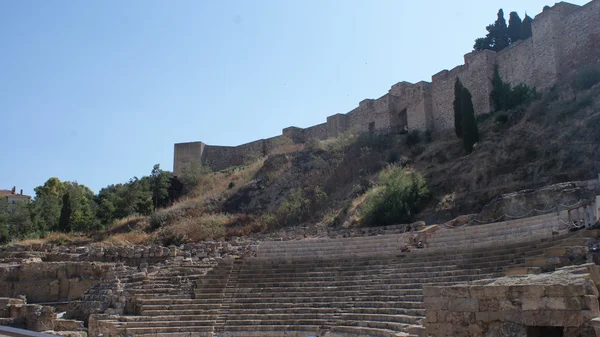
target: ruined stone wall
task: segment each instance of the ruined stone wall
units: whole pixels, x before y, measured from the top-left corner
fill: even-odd
[[[183,173],[184,169],[188,167],[192,162],[196,160],[200,162],[202,161],[205,144],[202,142],[192,142],[188,143],[180,143],[174,145],[174,165],[173,170],[174,174],[179,176]]]
[[[327,133],[328,137],[337,137],[341,133],[348,131],[348,118],[346,114],[336,114],[331,116],[327,117]]]
[[[530,38],[526,40],[517,42],[496,54],[496,59],[503,81],[510,83],[512,85],[517,85],[521,83],[526,83],[527,85],[532,87],[536,85],[535,78],[535,60],[533,38]]]
[[[266,155],[265,150],[265,141],[261,139],[261,140],[256,141],[249,143],[244,144],[236,147],[236,156],[241,162],[240,164],[248,163],[253,161]]]
[[[290,127],[283,130],[283,135],[297,143],[304,143],[311,139],[324,139],[337,136],[343,132],[393,131],[403,126],[404,117],[398,116],[406,110],[407,126],[409,130],[445,130],[454,128],[453,108],[454,94],[454,83],[457,76],[471,92],[476,115],[489,113],[492,109],[490,97],[494,66],[498,64],[502,78],[513,85],[524,83],[535,87],[542,92],[550,88],[563,74],[600,61],[600,0],[594,0],[582,7],[561,2],[537,15],[532,24],[532,37],[524,41],[520,41],[500,52],[482,51],[469,53],[464,56],[464,64],[449,71],[444,70],[432,76],[432,83],[422,82],[414,84],[403,82],[393,85],[388,94],[376,99],[364,99],[357,108],[345,114],[338,114],[327,117],[327,122],[306,129]],[[175,145],[174,170],[176,174],[195,157],[217,169],[243,164],[244,158],[260,153],[260,141],[232,148],[207,146],[204,150],[202,142]],[[265,140],[262,153],[267,155],[273,143]]]
[[[311,139],[324,140],[328,138],[327,129],[327,123],[323,123],[304,129],[304,138],[307,139]]]
[[[365,99],[359,103],[359,107],[348,113],[348,130],[354,132],[361,133],[370,131],[370,125],[374,126],[373,127],[372,131],[379,131],[388,130],[390,127],[390,109],[393,98],[389,93],[377,99]]]
[[[600,62],[600,1],[592,1],[584,6],[579,10],[572,11],[563,21],[563,33],[565,37],[562,45],[564,58],[562,58],[561,69],[565,71],[570,71],[579,69],[587,65]]]
[[[590,320],[600,314],[598,299],[598,289],[600,272],[597,265],[587,265],[580,267],[568,267],[551,274],[547,274],[500,278],[496,280],[476,281],[470,284],[442,287],[424,287],[424,303],[426,310],[425,326],[429,337],[457,337],[510,336],[527,337],[529,327],[558,327],[565,337],[592,337],[596,336],[590,325]]]
[[[399,119],[398,114],[405,110],[407,115],[407,126],[412,130],[419,130],[424,131],[431,128],[432,124],[431,116],[431,108],[430,83],[425,82],[421,82],[414,84],[407,82],[400,82],[391,87],[389,92],[395,99],[394,108],[391,112],[391,124],[396,124],[393,119]]]
[[[26,295],[30,303],[50,302],[77,299],[87,290],[102,279],[102,275],[107,273],[109,269],[114,268],[113,264],[82,262],[34,262],[15,265],[5,265],[0,268],[0,297],[16,297],[20,295]]]
[[[216,146],[206,145],[204,151],[204,155],[202,159],[202,164],[207,165],[216,171],[222,170],[228,167],[240,165],[243,163],[237,152],[236,147],[226,146]]]

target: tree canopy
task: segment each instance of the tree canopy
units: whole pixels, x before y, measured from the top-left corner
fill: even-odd
[[[504,12],[501,8],[498,12],[496,21],[486,27],[487,32],[488,32],[486,36],[475,40],[474,50],[491,50],[497,52],[520,40],[529,38],[532,34],[531,27],[532,19],[526,15],[525,19],[521,20],[520,16],[514,11],[509,14],[509,24],[507,25],[504,15]]]
[[[150,215],[156,208],[168,206],[171,202],[168,191],[170,184],[171,173],[160,169],[160,165],[156,163],[149,175],[141,178],[133,177],[126,183],[122,184],[110,185],[102,189],[96,194],[86,186],[77,182],[63,181],[55,177],[50,178],[42,185],[35,188],[35,198],[29,203],[8,204],[5,199],[0,199],[0,244],[8,242],[13,239],[20,239],[28,237],[36,237],[51,231],[70,232],[70,231],[87,232],[98,230],[111,225],[115,220],[136,214],[143,215]]]

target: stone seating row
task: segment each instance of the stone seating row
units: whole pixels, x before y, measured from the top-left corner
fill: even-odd
[[[167,276],[149,278],[137,286],[139,293],[136,300],[137,315],[110,320],[118,333],[130,336],[304,336],[417,336],[424,315],[422,285],[450,285],[462,282],[501,276],[505,268],[525,263],[529,259],[541,257],[547,249],[574,240],[574,234],[567,234],[517,243],[512,242],[494,247],[468,247],[441,254],[442,250],[430,249],[414,250],[408,253],[395,251],[380,255],[366,251],[354,256],[336,255],[328,249],[315,255],[295,256],[283,249],[284,259],[277,255],[234,260],[225,259],[203,277],[194,277],[195,287],[192,293],[174,293]],[[294,243],[289,250],[296,252],[299,246]]]

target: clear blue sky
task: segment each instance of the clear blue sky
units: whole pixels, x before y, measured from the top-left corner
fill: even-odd
[[[0,2],[0,123],[3,139],[0,154],[0,189],[16,186],[29,194],[50,177],[82,183],[97,191],[108,184],[126,182],[130,177],[148,175],[154,163],[160,163],[163,169],[172,170],[173,143],[199,141],[215,145],[235,145],[280,134],[282,128],[289,126],[305,127],[325,122],[327,115],[350,112],[362,99],[381,97],[395,82],[429,80],[432,74],[461,64],[465,53],[470,51],[475,38],[485,35],[485,26],[495,20],[497,9],[517,10],[521,16],[538,14],[547,1],[539,0],[472,1],[336,0],[228,0],[152,1],[148,0],[58,1],[5,0]],[[582,5],[588,1],[573,1]]]

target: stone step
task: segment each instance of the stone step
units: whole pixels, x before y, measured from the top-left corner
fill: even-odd
[[[146,320],[142,321],[132,321],[122,322],[121,326],[128,329],[133,328],[144,328],[167,327],[200,327],[201,329],[205,327],[211,327],[215,324],[215,320],[187,320],[183,321],[179,320],[173,320],[169,321],[165,320]]]
[[[478,274],[499,272],[503,270],[503,266],[514,264],[516,260],[520,261],[531,258],[536,258],[545,255],[541,253],[533,256],[512,258],[507,260],[488,262],[472,262],[472,260],[460,261],[460,264],[454,264],[443,267],[439,269],[435,267],[419,268],[403,268],[401,267],[389,269],[368,268],[362,269],[350,268],[314,268],[298,269],[294,272],[290,269],[283,269],[278,268],[269,270],[265,269],[261,272],[256,273],[241,273],[236,284],[254,283],[259,280],[267,280],[292,279],[296,280],[307,279],[327,280],[332,279],[351,279],[355,280],[366,279],[376,277],[417,278],[447,276],[455,275]],[[197,284],[197,288],[210,288],[210,285],[217,285],[221,286],[225,284],[214,281],[201,284]],[[463,265],[471,268],[462,268]]]
[[[439,248],[413,249],[412,251],[404,253],[396,251],[388,252],[385,254],[376,254],[372,252],[363,254],[337,254],[335,250],[328,252],[330,256],[326,259],[316,251],[307,251],[305,255],[298,252],[283,252],[271,254],[263,254],[249,260],[251,264],[258,264],[267,262],[274,263],[281,261],[285,261],[291,263],[298,261],[301,263],[307,263],[317,260],[317,262],[333,260],[337,261],[360,260],[374,260],[381,259],[383,255],[386,260],[393,256],[401,256],[408,262],[427,261],[431,262],[436,261],[442,261],[457,258],[465,258],[473,256],[481,256],[484,252],[488,255],[493,255],[516,252],[520,253],[532,248],[541,247],[547,247],[558,244],[562,240],[556,237],[540,240],[529,241],[520,243],[515,243],[509,246],[506,245],[497,247],[470,247],[466,246],[460,249],[455,249],[451,254],[447,254],[446,250]]]
[[[161,336],[167,333],[178,333],[187,332],[191,333],[198,332],[208,332],[212,333],[214,330],[212,326],[190,326],[188,327],[175,326],[171,327],[135,327],[131,328],[125,327],[123,330],[126,335],[140,335],[155,334]]]

